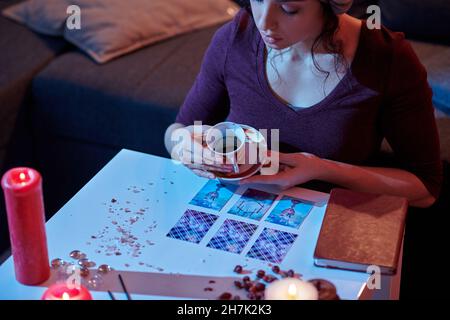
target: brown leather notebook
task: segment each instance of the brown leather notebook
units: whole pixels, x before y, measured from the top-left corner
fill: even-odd
[[[405,221],[408,209],[408,200],[404,198],[394,196],[357,192],[339,188],[332,189],[314,255],[314,261],[317,266],[366,272],[368,266],[374,265],[379,266],[383,274],[396,274],[397,267],[404,231]]]

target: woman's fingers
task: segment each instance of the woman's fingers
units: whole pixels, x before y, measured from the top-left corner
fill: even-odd
[[[275,184],[276,182],[276,180],[272,177],[274,176],[262,175],[257,175],[241,180],[239,184],[242,185],[251,184],[255,184],[259,183],[268,184],[266,183]]]
[[[193,170],[193,169],[211,171],[227,173],[231,172],[232,171],[228,168],[224,168],[215,166],[211,166],[202,164],[185,164],[185,166]]]
[[[240,181],[240,184],[244,185],[247,184],[281,184],[282,182],[280,178],[279,179],[278,174],[276,175],[256,175]]]
[[[311,178],[309,171],[314,169],[309,167],[311,162],[306,162],[315,156],[310,154],[304,153],[291,154],[281,153],[276,154],[272,150],[272,161],[276,160],[276,157],[279,157],[279,169],[277,174],[273,175],[263,175],[253,176],[240,182],[240,184],[246,185],[247,184],[268,184],[277,186],[284,190],[298,184],[309,181]]]
[[[241,184],[264,183],[262,184],[273,184],[286,185],[286,179],[290,180],[289,179],[290,175],[289,171],[291,171],[294,163],[292,159],[285,154],[281,153],[276,154],[273,150],[271,154],[280,157],[280,164],[278,169],[278,173],[274,175],[255,175],[246,179],[240,181]]]
[[[268,166],[275,162],[279,162],[280,168],[283,164],[288,166],[293,167],[297,165],[298,160],[297,156],[299,155],[293,154],[283,153],[271,150],[268,150],[268,157],[266,157],[263,164],[264,166]]]
[[[222,172],[231,172],[233,169],[232,165],[228,164],[224,164],[220,162],[215,159],[211,159],[211,158],[199,153],[193,153],[191,150],[187,149],[183,149],[182,152],[181,161],[186,165],[190,164],[194,165],[203,165],[208,166],[216,170],[220,170]]]
[[[229,166],[230,168],[232,167],[231,164],[226,164],[222,156],[218,155],[214,155],[209,149],[205,148],[202,151],[202,158],[204,162],[211,165],[224,166]]]
[[[241,186],[242,185],[253,184],[267,184],[276,185],[282,188],[283,189],[288,188],[291,184],[291,180],[292,176],[289,169],[286,170],[278,173],[279,174],[271,175],[256,175],[240,181]]]
[[[215,179],[215,175],[213,173],[206,171],[196,169],[192,169],[192,170],[197,176],[209,179]]]
[[[289,166],[294,167],[298,165],[298,155],[296,154],[283,153],[279,153],[279,160],[280,164],[284,164]]]
[[[189,167],[194,169],[198,169],[212,171],[216,171],[220,172],[229,173],[233,171],[233,167],[231,165],[217,164],[210,164],[205,162],[200,159],[195,160],[197,161],[190,161],[190,159],[187,160],[182,163]]]

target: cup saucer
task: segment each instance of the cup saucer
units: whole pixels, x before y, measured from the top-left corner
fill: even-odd
[[[251,165],[248,169],[243,172],[235,174],[236,173],[228,173],[226,174],[217,172],[215,174],[218,179],[222,181],[238,181],[252,176],[258,172],[262,167],[262,166],[261,162],[257,164]]]

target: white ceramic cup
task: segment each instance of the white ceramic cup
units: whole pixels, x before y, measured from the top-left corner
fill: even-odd
[[[238,174],[243,173],[258,164],[257,159],[261,158],[256,154],[258,151],[258,147],[264,150],[268,150],[264,136],[252,127],[231,122],[223,122],[217,124],[209,129],[206,133],[206,143],[210,151],[216,158],[218,157],[224,159],[224,163],[233,165],[233,174]]]
[[[206,134],[206,143],[210,151],[217,157],[222,157],[224,164],[230,164],[233,166],[233,170],[235,174],[239,173],[239,164],[245,162],[245,150],[246,136],[244,131],[240,125],[232,122],[223,122],[217,124],[209,129]]]

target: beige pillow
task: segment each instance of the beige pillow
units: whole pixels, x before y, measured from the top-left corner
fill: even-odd
[[[237,13],[239,7],[229,0],[87,0],[30,0],[7,8],[2,12],[5,16],[25,24],[35,31],[49,35],[60,35],[84,51],[99,63],[104,63],[112,59],[156,42],[178,35],[228,21]],[[69,5],[78,5],[81,10],[81,29],[70,30],[66,27],[67,11]]]

